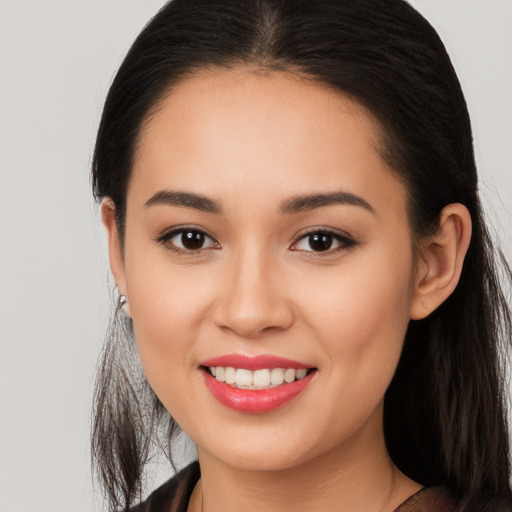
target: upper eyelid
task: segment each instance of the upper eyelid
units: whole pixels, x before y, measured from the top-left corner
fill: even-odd
[[[186,225],[182,226],[176,226],[165,230],[160,234],[155,237],[155,241],[163,241],[167,240],[180,233],[186,231],[194,231],[199,232],[203,234],[207,237],[218,243],[217,239],[206,230],[202,228],[196,226],[190,225]]]
[[[340,239],[351,242],[351,246],[359,244],[353,236],[346,232],[335,228],[316,226],[315,227],[305,228],[294,235],[290,247],[294,246],[301,240],[316,233],[326,233],[339,240]],[[174,236],[186,230],[200,232],[215,243],[221,246],[220,242],[206,230],[200,227],[192,225],[182,225],[173,227],[166,230],[154,239],[159,243],[164,243]],[[198,252],[203,249],[197,249]]]
[[[289,248],[292,248],[309,236],[319,233],[329,234],[341,244],[341,247],[324,251],[302,251],[300,252],[310,253],[316,257],[318,257],[330,255],[341,250],[348,250],[353,248],[360,243],[351,235],[343,231],[330,228],[319,228],[310,229],[297,235]]]
[[[209,251],[220,248],[220,244],[216,239],[203,229],[197,227],[187,226],[176,226],[165,231],[160,235],[154,238],[158,245],[162,245],[166,250],[176,254],[183,258],[187,257],[192,258],[200,257],[206,254],[204,251]],[[187,231],[193,231],[201,233],[208,239],[209,239],[212,245],[207,247],[203,247],[196,249],[188,249],[178,246],[171,242],[171,239],[180,234]]]
[[[345,231],[335,228],[315,226],[316,227],[306,228],[295,234],[293,238],[294,243],[303,238],[311,235],[317,233],[325,233],[352,241],[356,241],[352,235]]]

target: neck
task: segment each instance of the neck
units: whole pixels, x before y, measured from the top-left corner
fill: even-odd
[[[386,449],[381,429],[376,432],[367,432],[377,437],[370,440],[366,434],[359,439],[345,443],[327,453],[307,460],[290,468],[262,471],[231,466],[197,447],[202,476],[193,494],[189,508],[189,512],[232,512],[242,510],[260,512],[275,512],[285,510],[308,511],[337,511],[341,508],[346,511],[390,512],[411,495],[422,487],[402,474],[393,464]]]

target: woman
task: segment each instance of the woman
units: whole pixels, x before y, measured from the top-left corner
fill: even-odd
[[[510,313],[498,280],[491,242],[482,219],[469,118],[459,83],[443,46],[433,28],[403,0],[175,0],[162,9],[137,38],[113,82],[104,109],[93,162],[93,185],[108,235],[110,263],[121,296],[97,383],[93,449],[96,465],[111,506],[127,508],[139,497],[144,466],[155,442],[168,443],[178,424],[195,442],[199,459],[141,504],[137,510],[209,511],[222,510],[508,510],[510,498],[508,440],[504,411],[500,343],[510,343]]]

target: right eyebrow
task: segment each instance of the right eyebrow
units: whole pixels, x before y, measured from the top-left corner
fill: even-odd
[[[218,214],[222,214],[222,208],[218,203],[208,198],[208,197],[197,194],[186,192],[162,190],[152,196],[145,204],[146,207],[157,205],[163,205],[183,207],[196,209],[203,212]]]
[[[312,210],[323,207],[338,204],[362,207],[372,213],[376,213],[372,207],[366,200],[361,197],[346,191],[337,191],[333,192],[321,193],[309,195],[305,195],[294,197],[286,201],[281,207],[281,211],[286,214],[290,214]]]

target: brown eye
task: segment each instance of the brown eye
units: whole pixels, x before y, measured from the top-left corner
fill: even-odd
[[[329,250],[333,244],[333,237],[331,234],[323,233],[317,233],[307,237],[309,246],[313,251],[320,252]]]
[[[191,252],[200,251],[204,249],[221,248],[215,240],[199,229],[185,228],[179,228],[157,239],[158,242],[164,244],[171,250],[184,253]]]
[[[202,248],[204,244],[206,237],[203,232],[195,231],[183,231],[181,234],[181,244],[185,249],[192,250],[197,250]]]
[[[358,244],[355,241],[348,237],[335,232],[327,231],[314,231],[304,235],[290,248],[295,251],[312,252],[316,253],[329,252],[331,253],[352,247]]]

